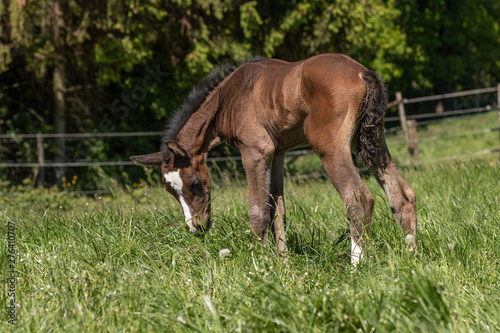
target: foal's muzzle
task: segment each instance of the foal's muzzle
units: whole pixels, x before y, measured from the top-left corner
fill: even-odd
[[[211,228],[212,224],[210,213],[206,213],[204,212],[198,214],[191,219],[191,220],[186,223],[186,225],[189,231],[193,234],[205,234]]]

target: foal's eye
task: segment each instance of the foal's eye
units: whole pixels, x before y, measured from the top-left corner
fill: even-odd
[[[203,195],[203,192],[199,178],[197,178],[192,182],[191,186],[191,190],[194,195],[201,196]]]
[[[200,181],[198,177],[196,177],[193,181],[191,187],[198,187],[200,185]]]

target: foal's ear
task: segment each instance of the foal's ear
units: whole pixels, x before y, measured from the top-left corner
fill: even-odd
[[[137,164],[153,167],[160,167],[162,162],[162,153],[160,152],[155,152],[157,153],[153,153],[144,155],[130,156],[129,158]]]
[[[165,144],[171,152],[178,156],[183,157],[187,157],[188,155],[188,154],[185,149],[180,146],[176,141],[166,141]]]

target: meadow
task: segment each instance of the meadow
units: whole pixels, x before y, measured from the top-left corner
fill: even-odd
[[[328,180],[321,178],[295,180],[294,171],[322,172],[315,157],[308,156],[290,161],[285,187],[288,226],[287,233],[289,251],[285,257],[278,255],[272,244],[267,246],[255,241],[248,227],[246,182],[241,177],[216,174],[213,192],[213,228],[203,237],[192,236],[184,227],[182,212],[177,202],[152,180],[143,181],[140,188],[116,187],[110,195],[74,196],[58,191],[38,189],[15,195],[1,195],[0,222],[0,266],[5,279],[8,268],[8,226],[15,225],[16,272],[15,292],[17,325],[10,325],[6,310],[0,313],[0,331],[31,332],[368,332],[500,332],[500,168],[497,153],[455,159],[435,160],[497,147],[498,132],[478,134],[472,137],[449,137],[459,131],[478,130],[489,126],[496,120],[494,112],[485,115],[453,120],[418,130],[421,139],[442,136],[442,140],[423,140],[421,148],[422,163],[411,165],[400,136],[388,137],[389,146],[405,177],[417,193],[419,228],[417,253],[409,252],[404,243],[404,235],[394,220],[383,191],[372,177],[363,173],[363,178],[376,199],[370,242],[365,249],[366,261],[353,271],[350,266],[348,228],[340,198]],[[2,307],[9,302],[8,285],[6,281],[0,296]],[[230,250],[228,256],[219,256],[222,249]]]

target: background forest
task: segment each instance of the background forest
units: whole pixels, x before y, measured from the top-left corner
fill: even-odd
[[[167,118],[182,102],[193,86],[219,64],[228,59],[236,61],[260,55],[294,61],[325,52],[337,52],[346,54],[381,74],[388,85],[391,97],[395,91],[402,91],[406,97],[493,86],[500,82],[500,2],[496,0],[385,0],[230,1],[212,0],[163,1],[157,0],[0,0],[0,133],[90,133],[149,131],[161,131]],[[90,160],[94,161],[125,160],[129,155],[148,152],[159,146],[158,137],[70,140],[59,138],[44,141],[45,160],[66,161]],[[0,143],[1,162],[37,162],[36,141],[31,139],[3,138]],[[3,184],[20,182],[33,172],[29,168],[0,168]],[[47,169],[47,184],[60,183],[62,175]],[[99,169],[89,169],[89,175],[81,175],[88,183],[99,176]]]

